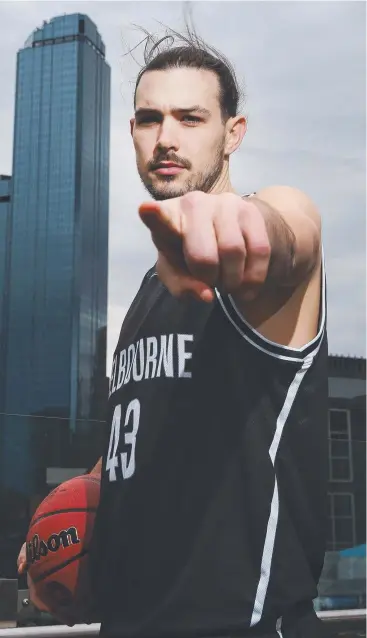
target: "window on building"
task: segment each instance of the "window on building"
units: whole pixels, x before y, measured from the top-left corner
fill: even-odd
[[[329,493],[329,527],[327,544],[328,550],[335,551],[346,548],[355,546],[355,517],[354,494],[350,493]]]
[[[350,410],[333,409],[329,409],[329,453],[330,475],[330,481],[335,482],[349,482],[353,480],[353,471],[352,452],[351,437],[350,414]]]

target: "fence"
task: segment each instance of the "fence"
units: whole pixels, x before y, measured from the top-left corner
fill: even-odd
[[[0,629],[0,638],[87,638],[91,636],[98,636],[100,627],[99,623],[89,625],[77,625],[73,627],[61,626],[33,627],[11,628],[6,628]],[[331,627],[333,637],[354,638],[366,637],[366,610],[345,610],[341,611],[318,612],[319,617]]]

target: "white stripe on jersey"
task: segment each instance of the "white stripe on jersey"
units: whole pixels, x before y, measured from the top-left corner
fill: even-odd
[[[264,545],[258,585],[253,610],[251,621],[251,627],[255,625],[261,620],[268,586],[269,584],[275,540],[279,516],[279,499],[277,478],[275,473],[274,488],[267,528]],[[302,382],[316,355],[321,345],[321,340],[314,351],[306,357],[301,368],[297,372],[289,387],[283,406],[277,420],[276,428],[272,442],[269,451],[269,455],[274,468],[277,453],[286,422]]]

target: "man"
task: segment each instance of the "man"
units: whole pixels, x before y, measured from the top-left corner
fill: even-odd
[[[238,87],[228,62],[194,42],[185,45],[154,53],[138,77],[135,95],[135,114],[130,124],[140,178],[155,201],[141,204],[139,215],[150,231],[158,253],[156,266],[147,273],[123,323],[113,361],[108,410],[108,438],[103,458],[94,471],[102,473],[101,501],[95,527],[94,574],[104,637],[126,638],[233,636],[273,638],[318,638],[322,628],[312,608],[323,563],[327,456],[327,353],[325,288],[320,216],[308,195],[286,185],[264,188],[249,198],[235,193],[230,181],[229,158],[239,148],[246,131],[246,119],[238,113]]]

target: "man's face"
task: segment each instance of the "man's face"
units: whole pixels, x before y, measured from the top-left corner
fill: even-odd
[[[215,74],[208,71],[189,68],[175,68],[166,70],[150,71],[143,74],[137,89],[136,98],[135,117],[131,122],[131,130],[136,153],[137,167],[142,181],[154,199],[159,200],[180,196],[190,191],[197,190],[209,192],[221,176],[223,169],[226,150],[226,126],[222,120],[219,99],[219,83]]]

